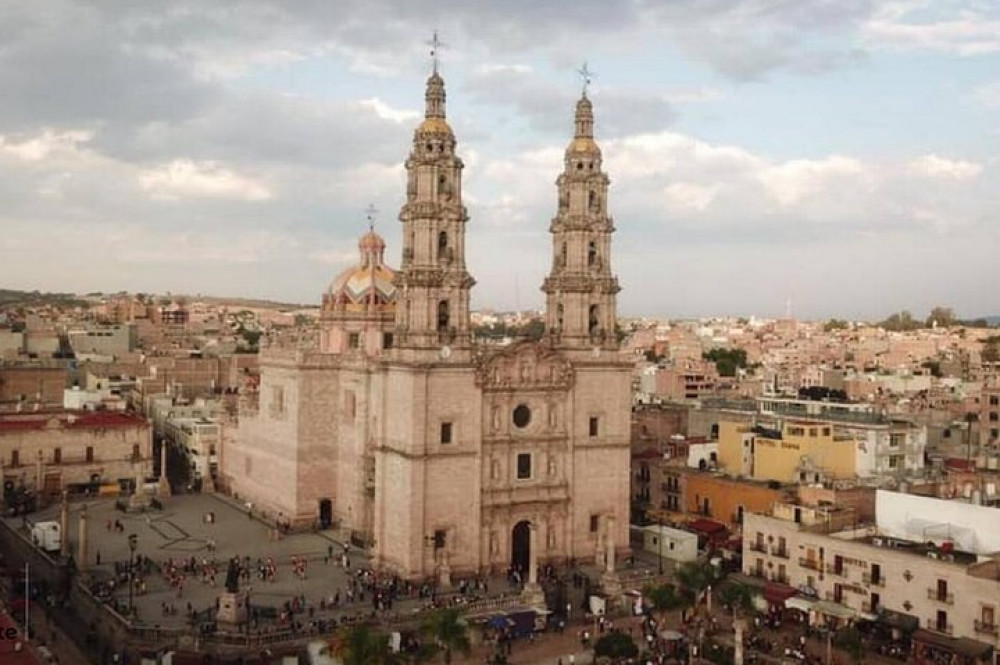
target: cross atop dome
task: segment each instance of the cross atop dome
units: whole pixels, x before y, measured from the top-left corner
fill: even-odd
[[[582,81],[582,97],[586,99],[589,86],[592,82],[594,74],[588,67],[588,64],[585,60],[580,69],[576,70]]]
[[[425,43],[430,47],[430,55],[432,59],[433,74],[437,74],[439,62],[439,51],[444,48],[446,48],[446,44],[440,41],[437,30],[434,30],[431,39]]]
[[[379,212],[377,208],[375,208],[374,204],[370,203],[365,210],[365,216],[368,223],[369,231],[372,232],[374,231],[375,220],[378,213]]]

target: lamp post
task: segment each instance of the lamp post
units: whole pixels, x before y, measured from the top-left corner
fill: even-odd
[[[664,572],[663,563],[662,545],[663,531],[662,532],[663,526],[662,524],[658,524],[658,564],[659,574],[662,576]]]
[[[134,615],[134,609],[133,596],[135,583],[134,576],[134,564],[135,552],[137,548],[137,534],[129,534],[128,539],[130,552],[128,580],[129,586],[129,614],[131,619]]]

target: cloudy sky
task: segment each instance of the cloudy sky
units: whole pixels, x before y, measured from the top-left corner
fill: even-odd
[[[584,59],[597,74],[591,90],[617,227],[613,260],[623,286],[619,308],[625,315],[781,314],[789,303],[799,317],[879,317],[903,307],[920,314],[936,304],[952,305],[962,316],[1000,314],[997,294],[1000,235],[1000,4],[993,0],[434,0],[176,0],[0,0],[0,287],[68,291],[138,291],[260,296],[315,304],[332,276],[355,260],[366,205],[375,204],[392,263],[398,265],[403,168],[430,66],[426,41],[436,27],[447,44],[441,67],[447,83],[449,116],[464,160],[475,308],[540,306],[540,284],[549,262],[548,223],[556,204],[555,184],[580,88],[575,70]]]

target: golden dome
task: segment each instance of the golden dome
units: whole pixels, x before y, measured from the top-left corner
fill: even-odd
[[[393,306],[397,291],[393,283],[395,271],[383,263],[383,255],[386,245],[385,240],[371,229],[359,239],[358,245],[360,256],[360,263],[341,272],[330,284],[323,296],[323,310],[341,310],[363,312]]]
[[[332,281],[327,291],[330,302],[335,305],[341,305],[351,309],[357,306],[364,306],[369,304],[380,305],[390,304],[395,301],[396,289],[393,283],[395,272],[390,268],[381,264],[373,264],[366,266],[354,266],[343,271]]]
[[[417,129],[417,132],[424,133],[441,133],[452,134],[452,130],[444,118],[434,117],[428,117],[421,123]]]
[[[372,230],[361,237],[358,245],[363,255],[369,251],[379,251],[384,250],[386,244],[383,238]]]
[[[596,141],[590,137],[584,137],[578,136],[573,139],[567,149],[568,152],[573,153],[594,153],[600,151]]]

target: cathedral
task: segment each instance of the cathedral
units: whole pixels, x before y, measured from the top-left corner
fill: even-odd
[[[336,277],[323,295],[318,337],[296,344],[272,344],[261,351],[259,388],[242,397],[237,440],[223,452],[222,473],[230,492],[271,516],[297,524],[338,525],[369,546],[375,567],[411,578],[528,568],[530,562],[600,561],[628,548],[629,446],[632,364],[620,356],[616,327],[617,279],[611,269],[611,238],[615,229],[607,204],[609,182],[594,135],[593,108],[585,90],[575,109],[575,127],[557,183],[557,210],[551,221],[551,268],[541,287],[547,301],[543,338],[501,346],[476,343],[470,324],[470,295],[475,282],[466,264],[465,239],[471,221],[462,197],[462,164],[445,111],[445,85],[436,68],[426,85],[424,118],[416,129],[407,163],[406,201],[399,214],[403,244],[398,269],[386,264],[386,243],[372,229],[359,239],[359,263]]]

